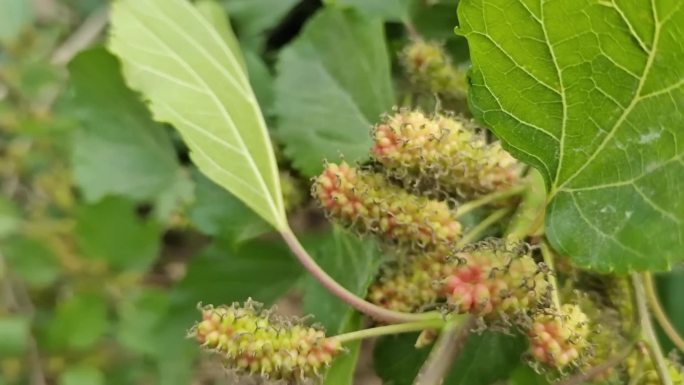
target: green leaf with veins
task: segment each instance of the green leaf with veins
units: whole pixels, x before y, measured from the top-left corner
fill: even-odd
[[[470,75],[470,103],[475,116],[490,126],[515,156],[533,165],[541,171],[550,190],[546,222],[546,232],[555,249],[571,258],[579,265],[602,271],[665,269],[674,261],[684,259],[684,200],[680,199],[684,182],[684,146],[677,145],[684,142],[684,66],[676,64],[684,62],[684,3],[679,1],[642,2],[619,0],[536,1],[524,0],[462,0],[458,10],[461,32],[468,38],[473,66]]]
[[[187,0],[119,0],[112,5],[110,48],[122,61],[125,75],[130,85],[144,94],[156,120],[172,124],[177,128],[190,148],[191,158],[203,173],[236,196],[278,230],[284,230],[288,227],[283,204],[275,160],[263,117],[245,72],[236,55],[210,22]]]
[[[322,159],[334,160],[343,155],[348,162],[366,160],[371,143],[369,129],[380,117],[392,107],[394,99],[390,75],[390,65],[384,38],[383,25],[379,20],[369,20],[353,12],[345,12],[330,8],[319,12],[306,26],[298,38],[280,53],[275,89],[276,100],[275,111],[278,117],[276,136],[285,146],[284,152],[298,170],[310,177],[322,171]]]

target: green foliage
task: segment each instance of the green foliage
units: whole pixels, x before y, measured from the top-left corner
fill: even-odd
[[[408,17],[410,6],[413,0],[325,0],[324,3],[344,7],[356,8],[361,13],[373,17],[378,17],[390,21],[400,21],[404,20]]]
[[[3,342],[0,346],[0,356],[19,356],[25,352],[29,343],[30,335],[30,322],[26,318],[18,316],[10,317],[0,318],[0,338]]]
[[[472,61],[470,102],[475,115],[490,126],[514,155],[538,168],[545,177],[550,196],[546,220],[547,235],[557,250],[571,257],[577,264],[603,271],[663,269],[684,258],[684,206],[676,196],[683,180],[682,149],[675,144],[684,140],[681,124],[684,66],[671,64],[684,61],[684,53],[679,43],[683,38],[684,8],[677,2],[648,3],[579,1],[569,3],[558,1],[535,4],[509,0],[465,0],[458,5],[461,31],[469,41]]]
[[[444,385],[488,385],[507,378],[520,362],[520,355],[524,351],[525,345],[522,339],[491,332],[486,332],[482,334],[470,336],[458,358],[444,380]],[[413,347],[417,338],[416,333],[383,338],[376,346],[374,353],[376,371],[387,385],[410,385],[430,352],[428,348],[418,350]]]
[[[324,159],[366,163],[371,143],[370,128],[395,107],[423,107],[426,114],[454,108],[469,118],[471,112],[416,89],[398,63],[398,54],[415,36],[441,45],[463,71],[473,57],[469,101],[475,117],[490,127],[516,156],[539,169],[523,194],[500,203],[517,209],[515,214],[478,234],[499,236],[506,227],[508,235],[533,241],[549,237],[556,249],[558,282],[582,290],[591,285],[591,300],[607,278],[575,269],[565,257],[584,267],[625,272],[674,266],[674,271],[657,276],[660,299],[675,328],[684,333],[681,260],[683,207],[678,192],[682,183],[681,124],[684,8],[673,2],[591,1],[514,2],[506,0],[460,0],[460,36],[453,33],[459,0],[115,0],[106,32],[91,29],[109,3],[105,0],[40,1],[38,8],[23,0],[0,0],[0,385],[29,385],[40,371],[49,385],[232,384],[223,366],[202,353],[185,335],[198,318],[197,303],[229,304],[249,297],[324,326],[330,336],[378,326],[325,289],[315,278],[305,272],[274,230],[288,231],[288,220],[315,261],[338,283],[362,298],[371,284],[382,279],[380,264],[403,258],[391,244],[378,248],[374,241],[330,226],[310,200],[288,205],[286,221],[279,176],[286,175],[295,194],[307,195],[311,177],[321,171]],[[374,384],[376,375],[387,385],[413,384],[432,347],[414,349],[417,333],[378,339],[374,345],[352,340],[323,375],[322,385]],[[481,335],[473,333],[447,373],[443,385],[549,384],[549,372],[538,374],[520,357],[527,345],[523,338],[486,331]],[[487,204],[457,218],[466,233],[478,226],[497,206]],[[83,38],[81,27],[96,35],[84,50],[71,45]],[[54,62],[55,52],[75,54],[68,66]],[[614,377],[627,383],[626,371],[618,364]],[[674,347],[661,332],[661,346],[666,353]],[[269,134],[279,144],[274,155]],[[618,297],[617,306],[632,302]]]
[[[80,124],[74,135],[72,162],[74,176],[87,201],[95,202],[108,195],[121,195],[136,200],[153,200],[173,185],[178,173],[178,164],[172,144],[164,127],[152,121],[146,108],[133,92],[125,86],[118,61],[104,49],[94,49],[78,55],[69,65],[72,90],[69,112],[74,114]]]
[[[112,28],[110,48],[122,61],[128,82],[145,95],[156,120],[171,123],[179,130],[190,148],[192,159],[205,174],[239,198],[277,229],[283,230],[287,227],[274,156],[261,112],[246,75],[237,58],[212,25],[189,3],[183,0],[125,1],[115,3],[112,12]]]
[[[48,246],[38,240],[24,237],[13,237],[4,244],[3,251],[4,256],[9,266],[15,274],[25,282],[30,287],[42,288],[47,287],[54,283],[60,273],[60,267],[57,257]]]
[[[79,208],[75,230],[76,241],[85,258],[101,261],[115,269],[144,271],[153,262],[159,251],[160,226],[154,221],[149,219],[141,221],[136,214],[136,206],[126,199],[110,197],[95,204],[85,205]]]
[[[298,38],[281,52],[278,64],[278,74],[275,85],[276,113],[278,117],[277,138],[283,143],[285,155],[292,160],[294,167],[307,176],[313,176],[322,170],[322,159],[337,160],[342,155],[349,162],[365,160],[370,146],[369,127],[391,108],[394,100],[391,84],[389,62],[381,22],[355,13],[326,8],[311,19]]]
[[[256,237],[270,231],[271,227],[257,215],[236,198],[198,172],[193,172],[196,189],[196,195],[195,202],[190,206],[188,214],[191,222],[204,233],[237,243]]]

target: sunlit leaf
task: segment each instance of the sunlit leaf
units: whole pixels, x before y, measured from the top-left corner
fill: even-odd
[[[284,230],[287,226],[274,156],[262,114],[246,75],[237,57],[214,27],[187,0],[119,0],[112,5],[110,49],[121,59],[129,85],[142,92],[148,100],[155,119],[172,124],[179,130],[190,149],[193,162],[211,179],[231,192],[278,230]]]

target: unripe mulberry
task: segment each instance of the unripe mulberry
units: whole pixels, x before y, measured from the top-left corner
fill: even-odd
[[[582,311],[579,306],[572,304],[564,304],[560,310],[560,314],[539,314],[535,317],[531,328],[528,333],[531,355],[538,361],[551,367],[560,369],[572,364],[576,364],[588,346],[587,337],[589,330],[589,319]]]
[[[646,358],[639,356],[643,353],[635,352],[626,359],[626,370],[630,380],[630,384],[639,385],[659,385],[662,383],[654,366],[650,358]],[[684,374],[681,367],[677,364],[666,358],[665,363],[673,385],[684,385]]]
[[[425,189],[435,189],[466,198],[471,198],[505,188],[516,183],[520,177],[521,165],[508,153],[502,149],[499,142],[487,143],[485,136],[472,127],[471,123],[461,118],[438,115],[428,119],[422,112],[404,110],[387,117],[385,121],[375,126],[373,134],[374,144],[371,155],[388,170],[392,176],[401,180],[407,185]]]
[[[433,42],[427,42],[420,40],[416,40],[410,44],[401,52],[400,61],[410,80],[420,91],[428,92],[432,94],[437,94],[447,102],[454,101],[460,101],[466,99],[466,79],[465,72],[454,67],[449,56],[444,51],[442,46]]]
[[[458,252],[452,259],[450,270],[444,281],[443,289],[449,303],[457,312],[484,316],[498,314],[516,315],[539,306],[547,299],[550,288],[546,269],[536,263],[529,253],[529,249],[522,244],[509,244],[500,240],[490,240],[478,243]]]
[[[249,301],[243,305],[236,304],[214,308],[210,306],[202,308],[202,319],[189,333],[205,348],[213,351],[222,356],[227,366],[241,375],[258,374],[267,378],[297,381],[316,377],[342,350],[340,343],[333,338],[326,338],[323,331],[278,318],[267,312],[261,311],[258,304]]]
[[[367,297],[371,302],[392,310],[403,312],[414,312],[428,309],[444,297],[441,283],[449,270],[446,260],[447,252],[437,250],[423,255],[409,256],[406,261],[393,268],[387,268],[382,271],[380,277],[369,289]]]
[[[313,194],[319,201],[326,212],[335,219],[362,233],[374,233],[386,240],[404,245],[431,246],[453,242],[459,238],[461,231],[461,226],[445,202],[415,196],[388,182],[382,175],[353,168],[344,163],[338,165],[331,162],[313,184]]]

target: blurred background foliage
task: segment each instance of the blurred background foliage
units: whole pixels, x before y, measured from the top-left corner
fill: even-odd
[[[202,355],[184,335],[197,317],[197,303],[229,303],[250,298],[279,306],[282,313],[315,316],[331,333],[360,327],[361,318],[330,295],[302,271],[269,226],[229,194],[201,175],[189,162],[186,149],[171,128],[153,121],[143,102],[124,83],[117,60],[101,47],[106,37],[106,0],[0,0],[0,277],[0,385],[222,384],[226,381],[218,365]],[[342,152],[353,161],[368,151],[367,127],[407,96],[396,57],[413,33],[443,43],[458,65],[468,62],[465,40],[454,35],[456,0],[221,0],[219,22],[228,14],[239,39],[249,77],[276,141],[286,198],[292,222],[326,270],[353,291],[364,293],[382,258],[375,245],[328,226],[308,198],[308,178],[320,171],[322,158],[334,159]],[[429,350],[413,350],[414,335],[380,339],[372,353],[356,346],[328,373],[327,384],[359,384],[409,384]],[[520,362],[521,342],[484,333],[471,341],[446,383],[478,385],[509,379],[512,384],[544,383]],[[684,271],[667,274],[659,283],[664,304],[676,324],[684,330],[684,306],[677,295],[684,292]],[[426,97],[426,108],[435,108],[432,96]]]

